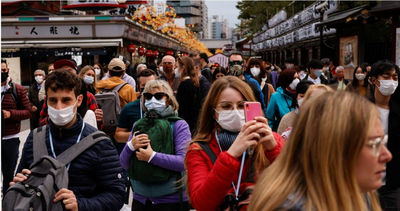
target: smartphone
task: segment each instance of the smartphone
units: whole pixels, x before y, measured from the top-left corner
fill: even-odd
[[[254,120],[254,118],[259,116],[263,116],[263,113],[261,108],[261,104],[258,102],[245,102],[244,107],[245,105],[245,121],[247,122],[253,120]]]

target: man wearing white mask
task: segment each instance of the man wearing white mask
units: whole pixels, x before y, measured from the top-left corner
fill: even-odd
[[[30,120],[30,125],[31,131],[39,126],[39,122],[40,112],[42,108],[43,102],[39,97],[39,93],[41,89],[41,88],[44,84],[45,77],[45,73],[42,69],[37,69],[34,73],[34,77],[35,81],[30,87],[28,92],[29,100],[32,106],[32,117]]]
[[[396,69],[393,63],[386,61],[379,61],[373,65],[371,72],[372,82],[375,86],[374,97],[374,101],[380,113],[380,117],[381,121],[385,134],[388,134],[388,125],[389,107],[389,103],[391,96],[395,91],[398,86],[398,77],[399,73]]]
[[[124,190],[124,179],[122,175],[122,168],[120,164],[118,155],[115,147],[109,139],[105,139],[98,142],[86,150],[68,164],[67,163],[68,175],[68,188],[63,188],[58,191],[54,198],[49,199],[55,202],[61,201],[67,210],[118,210],[123,206]],[[48,155],[55,158],[69,148],[78,143],[84,138],[98,130],[83,122],[82,118],[77,111],[82,101],[83,97],[80,93],[81,83],[76,75],[70,71],[63,69],[59,69],[50,74],[45,82],[49,118],[49,123],[46,127],[46,143]],[[33,132],[31,131],[25,143],[17,172],[19,172],[10,184],[12,186],[17,182],[21,182],[25,181],[30,173],[29,168],[33,162]]]

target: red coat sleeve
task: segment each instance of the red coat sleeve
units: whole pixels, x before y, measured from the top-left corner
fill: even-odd
[[[281,151],[283,147],[284,143],[284,139],[278,134],[274,132],[273,131],[273,135],[276,142],[276,145],[274,149],[270,151],[265,150],[265,154],[267,158],[271,163],[277,158]]]
[[[11,115],[10,118],[12,120],[20,121],[25,119],[29,119],[32,115],[31,111],[31,105],[25,89],[20,85],[18,84],[14,84],[16,87],[17,94],[20,102],[21,103],[23,108],[21,109],[16,109],[10,110]]]
[[[197,211],[208,210],[216,210],[232,186],[232,181],[237,178],[240,166],[239,160],[225,152],[220,153],[214,165],[212,165],[211,160],[197,143],[191,145],[187,154],[186,159],[189,192],[192,205]]]

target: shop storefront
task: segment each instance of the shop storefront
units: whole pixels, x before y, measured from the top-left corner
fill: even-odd
[[[78,63],[83,65],[90,64],[97,62],[105,64],[112,58],[118,55],[122,55],[131,60],[133,50],[128,50],[128,46],[135,46],[159,52],[157,55],[162,56],[168,51],[179,52],[192,52],[188,49],[184,48],[180,42],[165,35],[142,26],[124,16],[58,16],[36,17],[2,17],[2,36],[1,40],[2,46],[1,52],[2,58],[6,58],[13,62],[20,62],[20,64],[10,64],[17,69],[12,70],[20,73],[21,78],[20,82],[24,85],[29,85],[32,80],[33,71],[39,68],[46,69],[46,65],[57,59],[64,58],[74,58]]]

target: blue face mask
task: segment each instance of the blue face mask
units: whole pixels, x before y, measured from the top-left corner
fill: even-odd
[[[320,68],[319,70],[315,70],[314,73],[314,74],[316,77],[320,77],[322,75],[322,71]]]
[[[145,106],[147,109],[149,111],[153,110],[159,113],[162,113],[166,108],[166,103],[164,99],[158,100],[153,96],[151,99],[152,100],[146,100],[145,102]]]

